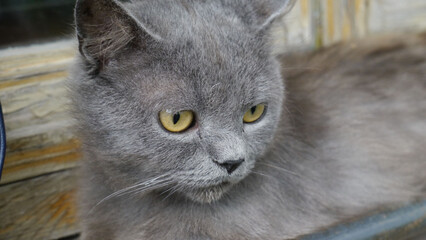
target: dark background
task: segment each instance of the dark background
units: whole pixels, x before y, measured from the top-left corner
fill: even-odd
[[[73,12],[75,0],[0,0],[0,48],[4,48],[10,46],[17,46],[32,43],[40,43],[73,36]]]

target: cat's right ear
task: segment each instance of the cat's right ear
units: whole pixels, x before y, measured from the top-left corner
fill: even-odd
[[[75,10],[75,21],[80,53],[89,64],[94,72],[100,72],[107,63],[119,53],[132,47],[142,48],[146,47],[147,41],[158,40],[162,39],[144,26],[129,13],[121,3],[115,0],[77,0]]]
[[[297,0],[253,0],[252,3],[254,7],[254,11],[253,13],[258,19],[259,23],[259,29],[263,29],[268,27],[275,19],[288,13],[293,7],[296,1]]]

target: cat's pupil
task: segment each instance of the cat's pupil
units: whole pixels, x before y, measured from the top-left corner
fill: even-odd
[[[175,115],[174,113],[173,120],[174,125],[175,124],[179,121],[180,117],[180,113],[176,113]]]
[[[253,106],[251,109],[251,114],[255,114],[254,113],[256,110],[256,106]]]

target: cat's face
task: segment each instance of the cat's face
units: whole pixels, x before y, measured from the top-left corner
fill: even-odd
[[[113,185],[115,177],[118,181],[132,183],[161,176],[168,182],[164,186],[174,193],[185,196],[197,202],[211,202],[219,199],[235,185],[249,175],[257,160],[266,150],[273,137],[280,118],[284,90],[277,63],[270,55],[262,35],[245,26],[240,20],[221,18],[222,28],[212,17],[211,22],[191,29],[192,34],[181,34],[144,45],[134,44],[121,50],[118,54],[104,62],[92,77],[79,87],[81,111],[86,122],[87,145],[105,158],[98,159],[100,168],[110,172]]]

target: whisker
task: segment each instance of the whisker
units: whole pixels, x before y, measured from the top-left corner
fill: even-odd
[[[169,192],[173,189],[175,189],[173,188],[177,186],[176,185],[172,185],[174,186],[169,187],[160,193],[160,197],[161,196],[167,193],[168,192]]]
[[[165,187],[173,183],[174,182],[170,180],[163,183],[160,183],[154,186],[151,186],[144,188],[135,189],[131,191],[127,192],[124,194],[120,195],[121,199],[123,199],[125,200],[144,192],[157,189],[160,188]]]
[[[262,177],[266,177],[277,180],[277,179],[280,180],[276,177],[271,175],[267,175],[263,173],[255,171],[251,171],[252,173],[262,176]]]
[[[116,196],[119,197],[120,197],[127,194],[137,193],[135,194],[147,191],[169,185],[169,184],[173,182],[170,180],[164,180],[164,181],[156,183],[154,184],[156,185],[151,185],[145,186],[138,188],[133,189],[125,192],[118,195]]]
[[[156,189],[158,186],[158,184],[162,184],[162,182],[167,180],[171,177],[170,176],[169,174],[165,174],[161,175],[145,181],[137,183],[133,185],[119,190],[107,196],[102,199],[96,204],[94,205],[88,213],[89,216],[94,210],[96,208],[101,204],[106,201],[112,198],[121,196],[130,192],[134,192],[135,188],[139,191],[146,191],[150,189],[155,187]],[[140,189],[138,189],[138,187],[142,187],[140,186],[145,186]],[[163,180],[162,178],[167,178]],[[157,181],[159,182],[154,182]]]
[[[113,193],[101,200],[102,201],[100,202],[105,201],[111,198],[121,194],[127,191],[138,187],[142,185],[147,185],[167,175],[160,175],[160,176],[153,178],[152,179],[137,183],[138,184],[133,185],[117,191]]]
[[[184,188],[182,187],[184,186],[180,186],[176,185],[170,189],[173,189],[165,198],[164,197],[162,201],[166,200],[166,199],[178,191]]]
[[[298,177],[302,178],[303,177],[298,174],[290,170],[286,169],[282,167],[276,166],[271,164],[259,162],[258,164],[259,164],[280,170],[286,173],[291,174]]]

